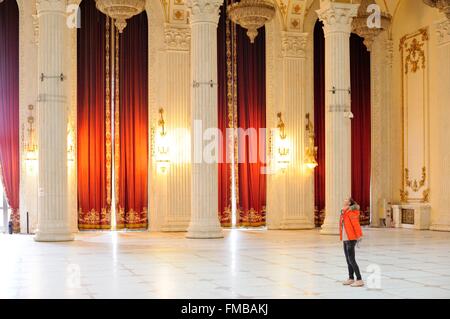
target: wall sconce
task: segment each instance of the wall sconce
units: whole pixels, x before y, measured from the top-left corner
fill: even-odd
[[[68,130],[67,141],[67,157],[68,161],[73,162],[75,161],[75,135],[73,127],[69,124]]]
[[[305,161],[305,165],[310,169],[315,169],[318,165],[317,159],[317,155],[318,147],[315,146],[315,138],[314,127],[312,122],[310,119],[310,115],[308,112],[306,115],[306,132],[308,140],[308,143],[306,148]]]
[[[276,160],[279,168],[283,171],[286,170],[290,163],[290,159],[289,157],[290,153],[290,149],[288,140],[287,139],[287,135],[285,129],[285,124],[282,118],[282,114],[281,112],[277,114],[278,120],[277,129],[278,127],[279,133],[279,138],[277,138],[276,142],[277,160]]]
[[[25,156],[25,161],[36,161],[38,158],[38,147],[36,141],[36,135],[34,126],[35,120],[33,115],[34,105],[29,105],[28,108],[30,114],[27,119],[28,126],[26,129],[26,138],[25,135],[25,128],[23,124],[22,129],[22,139],[23,149]]]
[[[169,145],[170,145],[167,131],[166,131],[164,115],[164,109],[161,108],[159,111],[160,117],[154,143],[155,155],[156,163],[158,172],[165,174],[168,172],[170,165],[170,149]]]

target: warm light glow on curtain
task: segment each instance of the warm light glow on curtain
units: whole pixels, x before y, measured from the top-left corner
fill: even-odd
[[[13,223],[13,231],[16,233],[20,232],[19,198],[20,168],[19,117],[19,14],[16,0],[5,0],[0,5],[0,164],[2,183],[4,187],[8,203],[12,210],[11,219]]]
[[[222,132],[224,139],[220,149],[219,157],[223,162],[219,164],[219,216],[222,226],[227,227],[233,226],[235,220],[237,227],[255,227],[264,226],[266,222],[266,178],[264,168],[264,160],[266,135],[260,133],[260,129],[266,128],[266,104],[265,31],[262,27],[255,43],[251,44],[245,30],[225,18],[225,10],[222,10],[218,28],[218,61],[219,105],[218,109],[219,123],[219,128]],[[256,143],[250,147],[248,135],[240,140],[236,134],[227,137],[226,128],[256,129],[256,133],[253,139]],[[256,155],[257,161],[251,163],[250,158]],[[240,157],[245,163],[238,163]],[[238,216],[233,216],[236,211]]]
[[[78,64],[77,109],[78,181],[79,229],[111,229],[111,182],[109,177],[111,173],[111,155],[107,141],[108,129],[110,121],[111,104],[107,102],[108,98],[106,92],[108,73],[106,66],[106,57],[109,51],[107,44],[107,21],[106,16],[96,9],[94,0],[84,0],[81,4],[81,27],[78,31]]]
[[[118,210],[116,214],[117,222],[117,229],[125,228],[130,229],[146,229],[148,225],[147,211],[148,207],[148,149],[149,145],[148,130],[148,30],[147,13],[143,12],[129,20],[126,28],[120,38],[120,105],[116,105],[120,111],[120,128],[119,132],[120,138],[120,157],[119,170],[119,186],[117,190],[119,202]]]
[[[254,44],[251,44],[245,30],[237,25],[237,80],[238,88],[237,92],[238,96],[238,127],[246,130],[250,128],[256,129],[257,135],[257,148],[249,147],[249,139],[247,136],[245,146],[244,141],[239,140],[239,158],[245,158],[244,163],[239,163],[238,217],[237,226],[248,226],[253,227],[264,226],[266,223],[266,176],[263,171],[265,167],[264,158],[261,158],[261,154],[265,154],[265,147],[266,135],[262,134],[260,128],[266,128],[266,64],[265,29],[261,28]],[[251,159],[252,155],[256,155],[257,159],[256,163],[251,163]],[[252,154],[253,149],[259,154]]]

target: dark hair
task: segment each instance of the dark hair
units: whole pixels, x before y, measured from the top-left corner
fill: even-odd
[[[351,204],[348,206],[352,206],[356,204],[357,204],[355,200],[351,197],[347,200],[349,200],[349,204]]]

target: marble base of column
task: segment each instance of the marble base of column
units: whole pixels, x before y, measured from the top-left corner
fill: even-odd
[[[307,230],[314,229],[315,225],[312,223],[303,219],[285,219],[280,222],[280,224],[279,229],[284,230]]]
[[[194,224],[193,222],[189,227],[188,232],[185,238],[192,239],[219,239],[224,237],[223,231],[218,222],[209,221],[208,219],[204,221],[198,221]]]
[[[339,227],[335,224],[324,225],[326,224],[322,225],[320,232],[320,234],[325,235],[338,235],[340,234]]]
[[[37,242],[56,242],[73,241],[75,238],[74,234],[71,231],[69,226],[65,227],[60,225],[56,225],[52,228],[51,223],[46,223],[45,229],[40,229],[36,230],[36,233],[33,239]]]

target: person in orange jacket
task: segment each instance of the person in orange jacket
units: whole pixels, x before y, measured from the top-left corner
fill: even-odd
[[[348,267],[349,275],[349,279],[343,282],[343,285],[354,287],[363,287],[364,283],[357,263],[355,257],[355,247],[361,239],[363,235],[359,220],[360,218],[360,206],[351,198],[350,198],[344,202],[344,206],[341,211],[339,228],[340,230],[340,240],[343,241],[344,251]],[[356,282],[355,279],[355,273],[356,275]]]

